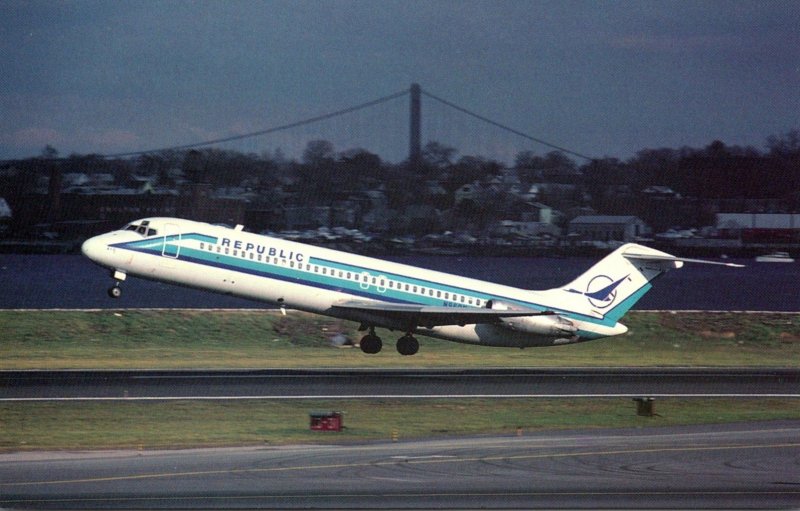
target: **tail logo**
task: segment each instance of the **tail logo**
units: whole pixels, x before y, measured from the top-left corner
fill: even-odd
[[[617,297],[617,289],[619,285],[629,277],[629,274],[615,281],[610,277],[606,275],[597,275],[589,281],[585,292],[573,289],[566,289],[570,292],[585,295],[594,308],[603,309],[610,307],[615,301]]]

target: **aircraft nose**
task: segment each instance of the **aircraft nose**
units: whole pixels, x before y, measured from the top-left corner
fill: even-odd
[[[105,246],[98,238],[100,237],[95,236],[84,241],[81,247],[82,254],[93,261],[97,261],[100,257],[100,255],[104,252]]]

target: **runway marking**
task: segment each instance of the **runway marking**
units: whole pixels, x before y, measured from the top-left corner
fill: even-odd
[[[406,461],[411,460],[434,459],[455,458],[458,456],[452,455],[431,455],[411,456],[400,455],[396,456],[392,456],[391,459],[405,460]]]
[[[0,398],[0,402],[67,402],[90,401],[171,401],[264,400],[332,400],[395,399],[399,400],[410,399],[459,399],[463,398],[482,399],[525,399],[529,398],[552,399],[616,398],[636,398],[641,397],[666,398],[800,398],[800,393],[779,394],[733,393],[695,393],[691,394],[679,393],[642,393],[608,394],[411,394],[375,394],[353,395],[317,395],[283,396],[268,395],[252,396],[167,396],[159,397],[155,396],[129,397],[122,396],[100,397],[41,397],[19,398]]]
[[[772,444],[675,447],[589,451],[566,453],[551,453],[539,454],[483,456],[424,459],[418,459],[348,463],[241,469],[228,469],[201,471],[170,472],[77,479],[45,481],[32,481],[0,482],[0,488],[31,486],[81,484],[126,481],[164,479],[231,474],[273,473],[318,470],[334,470],[405,465],[443,464],[495,461],[513,461],[555,458],[571,458],[578,457],[683,452],[702,452],[734,450],[800,448],[800,443]]]

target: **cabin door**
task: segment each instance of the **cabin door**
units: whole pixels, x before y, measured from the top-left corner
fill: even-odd
[[[180,250],[181,236],[178,225],[173,223],[168,223],[164,225],[164,234],[162,250],[162,256],[169,258],[176,259],[179,257]]]

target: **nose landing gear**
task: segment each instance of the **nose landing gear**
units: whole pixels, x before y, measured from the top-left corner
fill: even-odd
[[[108,289],[108,296],[115,299],[120,297],[122,293],[119,282],[116,283],[116,284]]]
[[[122,281],[126,280],[126,273],[122,271],[116,270],[112,272],[112,276],[116,281],[113,287],[108,289],[108,296],[115,299],[120,297],[122,293],[120,285]]]

